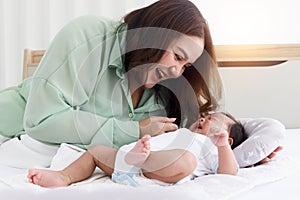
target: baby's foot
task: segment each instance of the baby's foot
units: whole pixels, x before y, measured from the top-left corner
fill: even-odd
[[[126,154],[125,159],[126,163],[130,165],[133,165],[139,167],[145,162],[148,157],[150,153],[150,143],[149,139],[152,137],[149,135],[145,135],[145,136],[138,140],[135,146]]]
[[[49,188],[50,187],[60,187],[67,186],[69,185],[68,180],[69,178],[60,171],[55,171],[39,169],[30,169],[27,176],[29,182],[40,186]]]

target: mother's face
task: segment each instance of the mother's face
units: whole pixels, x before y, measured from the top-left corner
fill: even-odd
[[[153,63],[138,67],[138,71],[136,79],[143,82],[139,82],[147,88],[151,88],[159,82],[164,80],[173,78],[177,78],[182,75],[185,69],[191,66],[191,64],[195,62],[197,58],[201,56],[204,48],[204,39],[194,36],[188,36],[184,35],[179,38],[173,41],[166,50],[162,57],[157,63]]]

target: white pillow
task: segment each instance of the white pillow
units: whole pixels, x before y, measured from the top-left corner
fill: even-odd
[[[279,146],[281,145],[285,135],[285,129],[284,125],[280,122],[274,119],[268,118],[258,118],[254,119],[250,118],[241,118],[243,119],[238,119],[244,127],[245,131],[248,136],[248,139],[234,149],[233,151],[236,157],[238,163],[240,167],[246,167],[257,163],[268,156],[271,153]]]

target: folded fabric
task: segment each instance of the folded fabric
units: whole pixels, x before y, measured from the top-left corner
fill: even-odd
[[[85,150],[70,144],[62,143],[57,151],[56,155],[53,158],[51,162],[50,169],[55,170],[61,170],[68,166],[69,165],[74,161],[80,157],[85,151]]]
[[[47,145],[36,140],[25,134],[20,136],[20,138],[14,138],[7,141],[0,145],[0,164],[12,167],[26,169],[34,167],[49,167],[51,162],[52,157],[56,154],[58,147]]]

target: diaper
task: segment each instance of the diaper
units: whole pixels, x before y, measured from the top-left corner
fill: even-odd
[[[125,185],[129,185],[135,187],[142,185],[136,180],[139,175],[140,177],[140,168],[135,167],[133,166],[130,171],[126,172],[119,171],[115,169],[112,175],[112,181],[116,183],[124,184]]]

